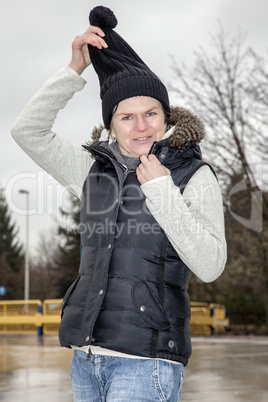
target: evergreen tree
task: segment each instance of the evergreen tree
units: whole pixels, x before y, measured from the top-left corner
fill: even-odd
[[[23,292],[23,265],[24,257],[21,244],[18,238],[18,230],[15,223],[13,223],[5,197],[3,189],[0,189],[0,286],[4,286],[7,290],[5,297],[5,299],[18,299],[22,298]]]
[[[80,235],[79,231],[80,215],[80,200],[75,197],[74,195],[70,194],[70,207],[69,211],[62,209],[60,210],[63,222],[58,228],[58,232],[60,239],[57,252],[56,263],[58,273],[57,277],[58,283],[58,297],[63,297],[67,289],[76,278],[77,278],[80,261]]]

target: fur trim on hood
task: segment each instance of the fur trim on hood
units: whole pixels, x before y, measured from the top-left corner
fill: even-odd
[[[173,107],[172,105],[170,115],[168,118],[168,124],[170,128],[171,133],[169,137],[169,142],[172,147],[175,147],[182,151],[183,150],[192,145],[200,143],[205,136],[205,128],[203,123],[200,118],[187,109],[182,107]],[[92,134],[91,139],[86,145],[91,146],[104,138],[102,134],[103,130],[107,131],[103,125],[98,127],[94,127]]]

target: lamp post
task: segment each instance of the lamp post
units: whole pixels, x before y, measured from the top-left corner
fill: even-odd
[[[24,300],[29,300],[29,191],[22,189],[18,191],[20,192],[18,193],[25,194],[26,196],[26,233],[25,252],[25,266],[24,285]]]

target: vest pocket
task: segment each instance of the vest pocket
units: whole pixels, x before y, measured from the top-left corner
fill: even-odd
[[[135,307],[137,311],[145,322],[152,328],[159,330],[165,330],[170,327],[170,323],[161,304],[159,302],[157,294],[147,282],[140,280],[133,285],[132,290],[132,299]]]

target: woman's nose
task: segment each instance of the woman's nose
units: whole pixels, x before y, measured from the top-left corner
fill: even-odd
[[[144,118],[142,117],[138,117],[136,123],[136,129],[137,131],[141,131],[142,132],[146,130],[147,126],[147,124]]]

